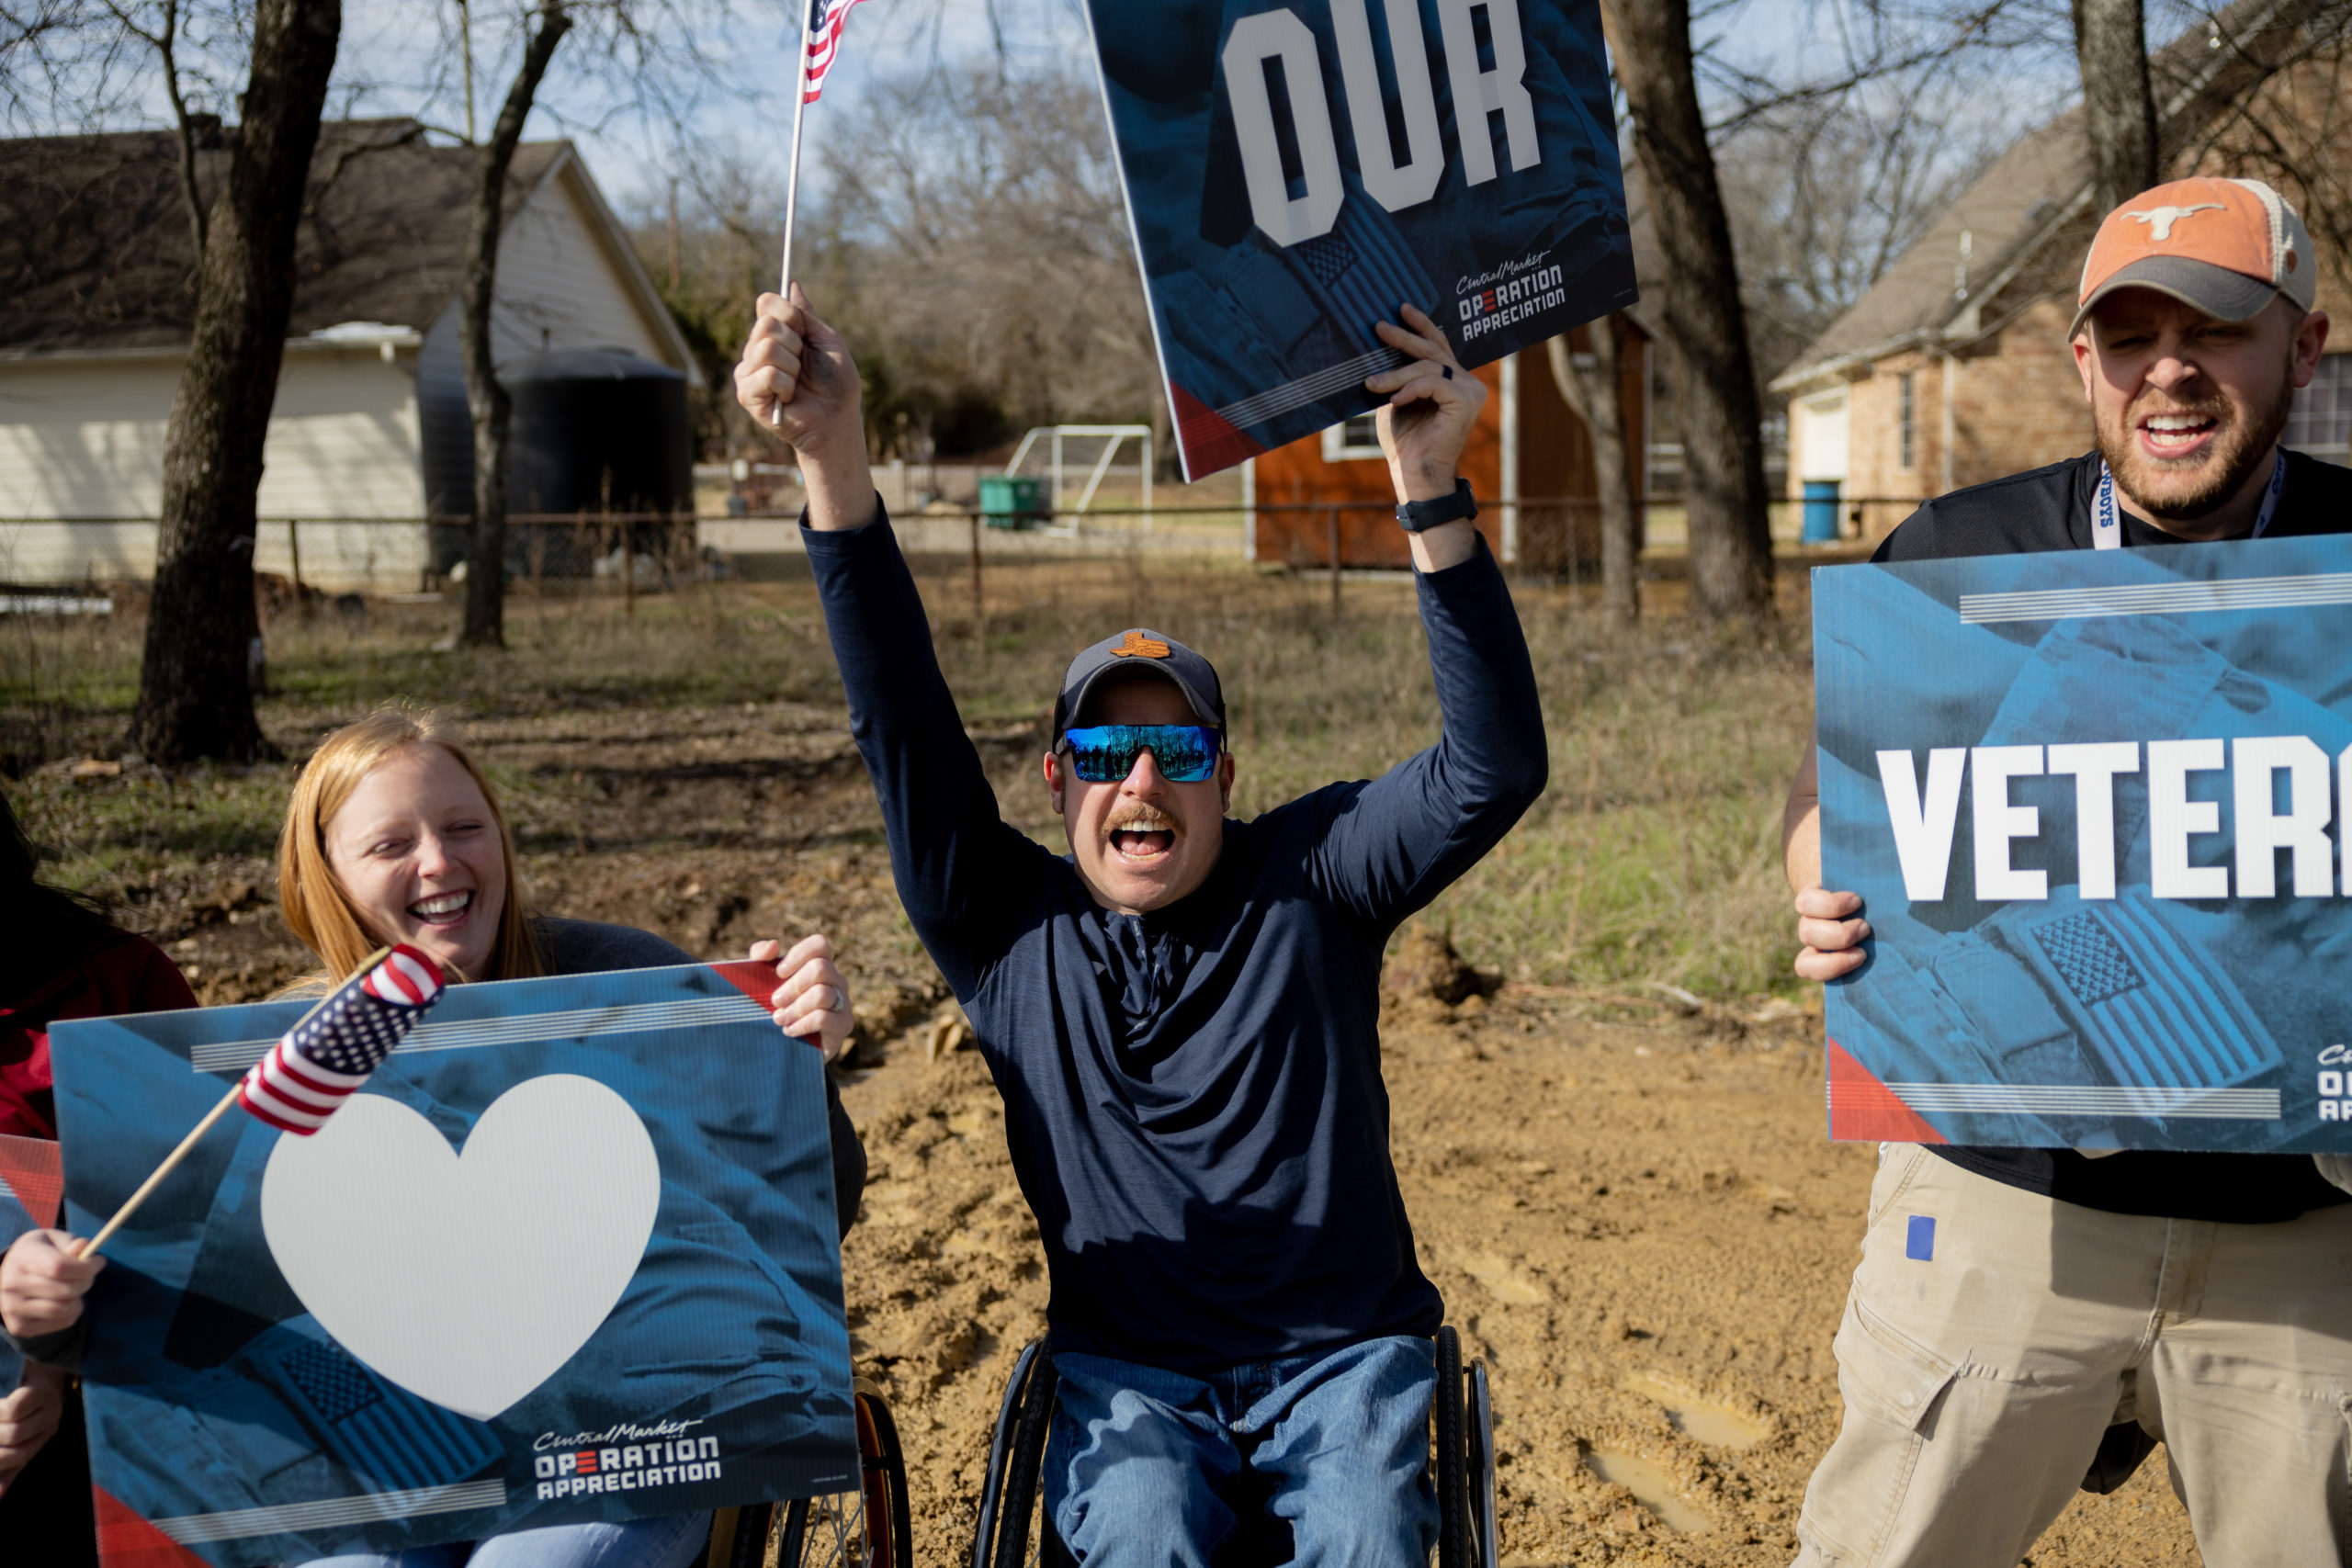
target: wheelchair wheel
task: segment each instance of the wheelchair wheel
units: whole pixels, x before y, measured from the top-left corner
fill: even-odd
[[[1043,1455],[1049,1431],[1059,1376],[1039,1340],[1023,1348],[1010,1380],[994,1429],[971,1557],[971,1568],[1035,1568],[1052,1536],[1052,1529],[1035,1517]]]
[[[1487,1377],[1484,1363],[1476,1363],[1470,1370],[1468,1420],[1467,1490],[1472,1511],[1472,1546],[1481,1568],[1498,1568],[1499,1559],[1497,1517],[1497,1488],[1492,1428],[1492,1411]]]
[[[1437,1557],[1438,1568],[1472,1568],[1469,1548],[1471,1527],[1467,1481],[1468,1441],[1465,1436],[1464,1384],[1458,1334],[1450,1325],[1440,1328],[1435,1342],[1437,1382],[1431,1412],[1434,1438],[1432,1477],[1438,1495],[1440,1528]]]
[[[906,1471],[895,1424],[877,1387],[861,1378],[855,1382],[855,1411],[861,1458],[861,1485],[857,1491],[792,1501],[785,1508],[777,1530],[777,1568],[912,1568],[910,1517]],[[767,1532],[739,1529],[736,1568],[757,1568],[763,1561]],[[745,1560],[741,1542],[755,1541],[754,1554]]]

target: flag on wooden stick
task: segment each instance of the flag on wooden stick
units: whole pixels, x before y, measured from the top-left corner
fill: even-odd
[[[439,970],[426,954],[403,943],[371,954],[353,976],[309,1012],[219,1101],[76,1255],[87,1258],[113,1235],[230,1109],[238,1104],[266,1124],[306,1137],[319,1128],[342,1100],[357,1089],[441,996],[445,986]]]
[[[285,1036],[250,1070],[236,1092],[243,1109],[268,1124],[300,1136],[314,1133],[346,1097],[360,1087],[438,998],[444,982],[433,961],[414,948],[401,944],[335,992]]]

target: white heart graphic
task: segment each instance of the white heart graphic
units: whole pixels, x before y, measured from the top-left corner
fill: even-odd
[[[650,1238],[660,1201],[659,1157],[640,1118],[616,1091],[586,1077],[559,1074],[531,1078],[503,1092],[478,1119],[460,1155],[422,1114],[384,1095],[355,1094],[311,1137],[281,1136],[267,1164],[261,1189],[262,1228],[273,1257],[301,1303],[345,1348],[386,1379],[434,1403],[477,1419],[492,1419],[556,1373],[599,1327],[631,1281]]]

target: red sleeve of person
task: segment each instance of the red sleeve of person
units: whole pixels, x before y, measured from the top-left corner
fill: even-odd
[[[89,931],[73,933],[81,951],[60,953],[55,941],[35,942],[40,951],[7,964],[0,1007],[0,1134],[56,1139],[48,1032],[54,1023],[64,1021],[196,1007],[198,1001],[175,964],[149,941],[103,924],[94,915]]]

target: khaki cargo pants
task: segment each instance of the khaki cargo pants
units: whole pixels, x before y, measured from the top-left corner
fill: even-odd
[[[2074,1495],[2109,1423],[2132,1420],[2163,1440],[2174,1488],[2188,1508],[2203,1561],[2214,1568],[2344,1563],[2352,1540],[2352,1205],[2321,1210],[2287,1224],[2242,1225],[2110,1214],[2048,1199],[1978,1176],[1911,1145],[1883,1145],[1862,1254],[1835,1345],[1845,1411],[1840,1433],[1811,1479],[1799,1525],[1798,1567],[2014,1568]]]

